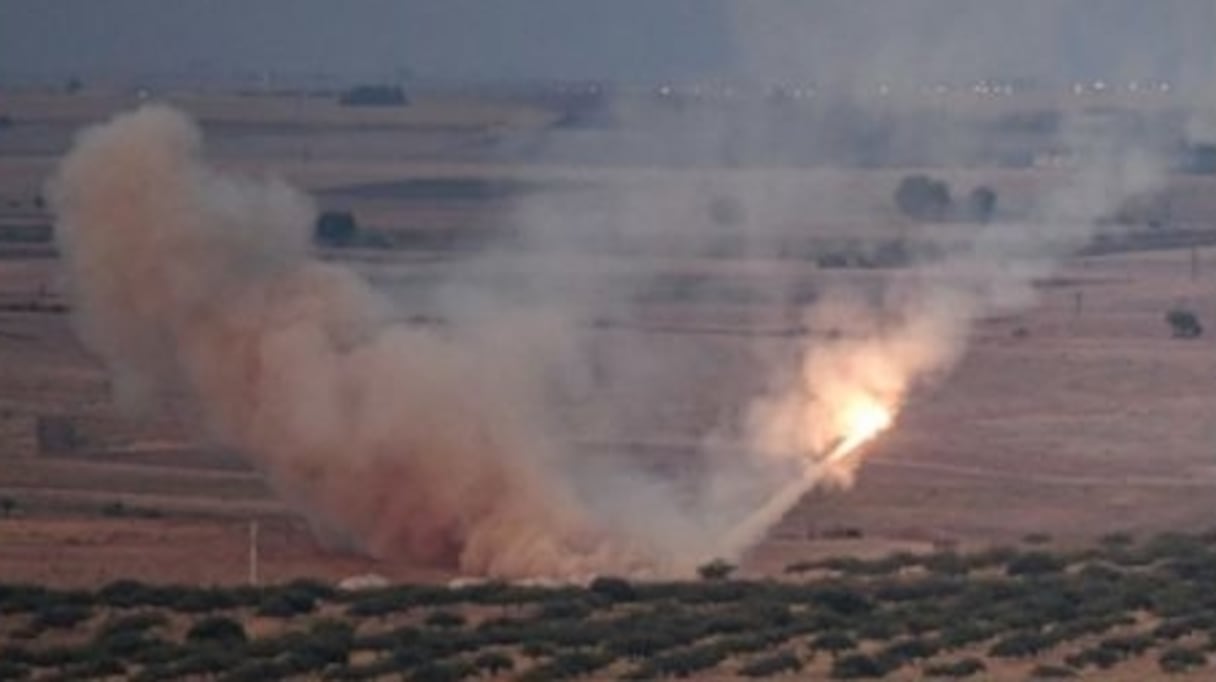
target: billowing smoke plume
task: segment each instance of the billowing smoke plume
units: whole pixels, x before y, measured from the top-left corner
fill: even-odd
[[[67,261],[82,339],[111,368],[117,392],[126,405],[148,409],[166,401],[182,401],[199,413],[214,443],[252,456],[284,495],[300,504],[321,529],[344,536],[374,555],[448,565],[470,573],[511,577],[542,575],[571,577],[598,571],[636,572],[640,555],[588,519],[557,471],[561,450],[536,412],[544,376],[532,366],[546,348],[545,325],[518,319],[511,324],[484,324],[475,335],[395,323],[390,308],[352,272],[308,257],[313,208],[306,197],[281,183],[223,176],[201,162],[197,127],[174,110],[150,106],[84,133],[53,183],[58,239]]]

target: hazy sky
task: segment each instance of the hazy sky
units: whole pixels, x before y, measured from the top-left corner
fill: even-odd
[[[890,72],[929,78],[975,78],[988,69],[1002,72],[993,75],[1066,78],[1116,76],[1176,78],[1209,69],[1216,32],[1216,0],[0,0],[0,74],[132,77],[139,74],[185,71],[220,73],[269,70],[297,74],[321,72],[353,77],[382,76],[407,66],[420,76],[439,79],[598,78],[640,81],[746,74],[763,78],[820,80],[844,73],[859,77],[881,77]]]

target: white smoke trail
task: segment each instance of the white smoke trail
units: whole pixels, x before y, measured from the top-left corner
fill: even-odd
[[[1123,147],[1116,138],[1069,139],[1081,162],[1058,188],[1041,199],[1035,222],[979,225],[961,247],[956,246],[941,260],[892,277],[880,302],[869,301],[846,289],[835,289],[807,312],[810,329],[843,330],[837,337],[810,341],[801,351],[787,380],[778,382],[774,391],[755,400],[749,413],[748,434],[759,452],[807,461],[803,478],[780,489],[759,511],[729,534],[724,550],[737,553],[756,541],[796,505],[803,494],[824,480],[850,485],[860,458],[838,458],[831,444],[858,432],[852,420],[869,406],[878,406],[895,420],[912,390],[933,383],[952,370],[965,353],[973,324],[981,317],[1021,310],[1035,303],[1034,280],[1051,274],[1065,258],[1093,236],[1097,222],[1127,197],[1157,188],[1165,175],[1159,157]]]

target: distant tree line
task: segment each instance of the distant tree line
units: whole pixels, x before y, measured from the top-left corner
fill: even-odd
[[[354,245],[359,235],[359,227],[352,212],[347,211],[328,210],[323,212],[317,217],[314,227],[314,241],[319,245],[329,247],[342,247]]]

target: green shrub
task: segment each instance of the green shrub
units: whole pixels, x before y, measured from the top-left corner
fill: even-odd
[[[894,579],[881,583],[875,591],[875,596],[878,600],[888,602],[896,602],[932,600],[948,597],[960,593],[966,586],[964,582],[958,579],[945,577],[932,576],[921,579],[915,580]]]
[[[389,657],[356,666],[346,666],[327,671],[325,677],[331,680],[355,681],[364,680],[377,680],[391,678],[394,673],[400,673],[401,669]]]
[[[0,648],[0,661],[10,663],[14,665],[29,666],[37,664],[38,656],[33,652],[21,646],[12,644],[8,644]]]
[[[946,182],[921,174],[915,174],[903,177],[895,193],[894,201],[901,213],[913,219],[925,221],[937,221],[944,220],[950,212],[952,204],[949,186]]]
[[[1196,630],[1192,623],[1187,619],[1178,618],[1166,620],[1157,625],[1152,632],[1154,638],[1160,640],[1176,640],[1190,634]]]
[[[523,676],[520,680],[559,680],[570,679],[594,673],[614,663],[615,657],[608,653],[597,651],[592,652],[580,651],[560,654],[544,665],[539,666]]]
[[[32,622],[32,626],[37,630],[48,629],[70,629],[93,616],[90,608],[74,604],[54,604],[37,612]]]
[[[1161,653],[1158,659],[1159,666],[1164,672],[1172,674],[1181,673],[1207,664],[1207,656],[1201,651],[1195,649],[1182,647],[1170,647]]]
[[[1143,634],[1131,634],[1103,639],[1099,644],[1099,648],[1110,651],[1122,658],[1128,658],[1140,655],[1153,646],[1154,641],[1151,636]]]
[[[826,632],[813,639],[810,645],[812,649],[829,652],[834,655],[846,651],[857,648],[857,642],[845,632]]]
[[[1203,333],[1203,327],[1197,315],[1192,311],[1184,309],[1172,309],[1167,313],[1165,318],[1174,338],[1183,339],[1195,339],[1201,337]]]
[[[707,670],[716,666],[726,657],[726,652],[713,645],[699,645],[673,651],[654,657],[635,672],[642,674],[642,678],[649,678],[666,676],[685,677]]]
[[[525,603],[537,600],[543,596],[552,597],[560,592],[535,588],[512,587],[508,589],[496,584],[488,584],[459,589],[451,589],[440,586],[397,586],[381,589],[361,591],[342,598],[350,604],[346,610],[353,616],[380,616],[407,610],[416,607],[433,607],[448,606],[465,602],[503,604]]]
[[[565,599],[543,604],[536,616],[541,620],[581,620],[590,616],[593,610],[585,601]]]
[[[789,651],[783,651],[763,657],[755,659],[742,666],[739,672],[746,677],[767,677],[789,672],[799,672],[802,668],[802,662],[795,654]]]
[[[717,646],[729,655],[758,652],[768,649],[789,639],[787,635],[779,633],[752,633],[727,636],[717,640]]]
[[[230,618],[221,616],[215,616],[202,619],[191,626],[186,635],[187,641],[213,643],[228,647],[244,645],[248,640],[244,627],[238,622]]]
[[[874,608],[873,602],[866,596],[857,590],[843,585],[824,585],[816,588],[810,596],[810,602],[834,612],[843,616],[855,616],[871,612]]]
[[[124,632],[133,632],[142,633],[157,627],[162,627],[168,624],[168,620],[163,613],[154,611],[143,611],[111,618],[103,623],[97,634],[97,639],[103,639]]]
[[[993,637],[995,633],[993,628],[964,620],[953,624],[943,630],[939,640],[942,646],[947,649],[957,649],[988,640]]]
[[[142,632],[134,631],[121,631],[96,641],[94,645],[97,649],[121,658],[144,664],[169,662],[180,656],[182,647]]]
[[[925,666],[924,673],[929,677],[967,678],[985,672],[987,668],[984,662],[978,658],[968,657],[956,661],[939,663]]]
[[[1107,669],[1119,663],[1122,657],[1113,650],[1095,647],[1082,650],[1078,652],[1065,657],[1065,663],[1072,668],[1081,669],[1091,666],[1095,666],[1102,669]]]
[[[114,607],[125,608],[148,605],[163,606],[165,603],[158,603],[153,597],[155,591],[143,584],[132,580],[119,580],[105,585],[97,594],[99,600],[102,604]]]
[[[474,665],[481,670],[492,676],[496,676],[501,673],[509,671],[514,668],[514,660],[509,656],[501,652],[495,651],[480,653],[473,661]]]
[[[709,578],[699,583],[682,583],[672,589],[671,599],[686,605],[721,604],[740,601],[748,596],[751,586],[740,581],[729,580],[724,578]]]
[[[309,594],[289,591],[278,591],[268,595],[260,604],[256,612],[258,616],[273,618],[288,618],[313,612],[317,606],[314,600]]]
[[[925,569],[933,573],[950,576],[965,575],[969,569],[968,563],[963,557],[952,551],[934,552],[921,561]]]
[[[855,679],[878,678],[884,677],[888,671],[879,661],[865,654],[855,653],[836,659],[831,667],[830,676],[835,679]]]
[[[1061,572],[1067,567],[1067,562],[1059,556],[1047,552],[1033,551],[1020,554],[1010,559],[1007,564],[1006,569],[1007,574],[1013,576],[1037,576]]]
[[[1024,631],[1011,634],[997,640],[989,649],[989,655],[994,657],[1009,658],[1021,658],[1034,656],[1052,647],[1054,643],[1049,637],[1041,633],[1033,631]]]
[[[1127,548],[1134,544],[1135,540],[1134,536],[1130,533],[1125,531],[1115,531],[1102,536],[1099,540],[1100,544],[1108,548]]]
[[[716,559],[699,567],[697,571],[700,577],[705,580],[724,580],[730,577],[737,567],[721,559]]]
[[[1083,587],[1090,587],[1091,583],[1099,587],[1104,587],[1109,583],[1113,583],[1122,579],[1123,575],[1122,571],[1109,564],[1096,562],[1094,563],[1085,563],[1075,576],[1083,582]]]
[[[429,663],[415,669],[407,678],[413,682],[457,682],[477,675],[477,668],[467,661],[457,660],[458,661],[438,662]]]
[[[173,588],[164,596],[172,601],[167,606],[177,611],[187,613],[205,613],[235,608],[241,605],[232,591],[219,588]]]
[[[28,666],[11,660],[6,660],[4,656],[0,656],[0,682],[10,682],[28,679],[31,675],[31,671]]]
[[[1006,564],[1018,555],[1017,551],[1012,548],[1003,546],[997,546],[975,553],[966,555],[965,559],[968,565],[971,570],[977,570],[1002,566]]]
[[[879,641],[886,641],[892,639],[901,633],[902,629],[894,617],[884,617],[880,618],[871,618],[860,623],[856,629],[856,634],[859,639]]]
[[[617,654],[631,658],[647,658],[661,652],[683,644],[686,639],[677,634],[658,628],[644,630],[633,630],[620,633],[605,644],[607,649]]]
[[[55,645],[35,650],[19,650],[7,649],[0,653],[4,653],[4,660],[10,660],[36,667],[47,667],[62,668],[73,665],[85,663],[97,654],[91,647],[83,647]]]
[[[314,240],[319,244],[331,247],[342,247],[352,245],[358,236],[359,228],[354,216],[350,211],[334,211],[323,211],[317,218],[314,228]]]
[[[325,601],[334,599],[339,596],[339,592],[332,584],[318,580],[306,578],[298,578],[289,582],[280,589],[292,592],[301,595],[307,594],[315,601]]]
[[[307,632],[290,638],[284,662],[294,673],[308,673],[333,664],[344,664],[348,662],[354,639],[354,627],[348,623],[331,619],[326,619],[313,622]]]
[[[987,186],[980,186],[973,189],[967,196],[962,209],[963,216],[967,219],[975,222],[986,223],[990,221],[996,213],[997,201],[997,193],[991,188]]]
[[[847,556],[843,557],[830,557],[819,562],[818,566],[824,569],[838,572],[847,575],[864,575],[868,573],[866,566],[866,562],[856,557]]]
[[[1115,616],[1096,616],[1086,617],[1059,624],[1051,630],[1051,636],[1056,640],[1062,642],[1088,636],[1102,634],[1119,625],[1124,624],[1121,617]]]
[[[278,680],[290,677],[293,673],[285,663],[275,660],[254,660],[242,662],[236,665],[226,674],[219,678],[223,682],[263,682],[267,680]]]
[[[410,643],[408,644],[403,644],[392,649],[388,657],[397,668],[411,668],[430,661],[433,657],[428,649],[417,643]]]
[[[112,657],[104,655],[98,655],[79,665],[71,668],[70,673],[71,677],[77,679],[104,678],[109,677],[124,676],[126,672],[126,667],[123,662]]]
[[[0,584],[0,613],[7,614],[13,614],[27,612],[36,612],[54,603],[54,599],[45,588],[39,586],[18,584],[6,585]]]
[[[529,641],[522,644],[520,651],[523,655],[529,658],[536,659],[552,656],[555,652],[553,645],[547,642],[537,641]]]
[[[165,679],[171,677],[195,677],[215,675],[229,671],[234,671],[242,665],[242,656],[237,650],[224,647],[216,642],[200,648],[195,649],[169,662],[167,672],[159,679]]]
[[[605,598],[614,603],[630,602],[638,599],[638,592],[630,582],[622,578],[603,576],[595,579],[591,582],[588,589],[594,594]]]
[[[901,666],[905,663],[914,660],[931,658],[940,651],[940,645],[935,641],[918,638],[909,638],[891,644],[882,649],[877,655],[879,659],[887,664],[889,668],[893,669]]]

